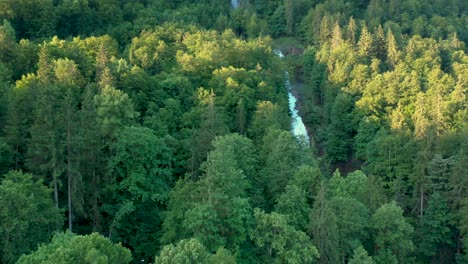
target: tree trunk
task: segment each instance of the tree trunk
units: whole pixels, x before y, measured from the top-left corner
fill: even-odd
[[[54,180],[53,178],[54,184],[54,196],[56,208],[59,208],[58,201],[58,186],[56,177],[55,175],[53,176]]]
[[[424,190],[423,186],[421,186],[420,197],[420,213],[421,217],[423,216],[424,212]]]
[[[71,162],[71,142],[70,113],[70,109],[68,109],[67,118],[67,167],[68,187],[68,213],[69,231],[72,232],[72,219],[73,215],[72,208],[72,183]]]

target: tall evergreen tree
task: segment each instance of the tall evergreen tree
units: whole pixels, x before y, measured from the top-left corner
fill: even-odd
[[[417,248],[417,251],[424,255],[427,261],[432,261],[436,259],[442,262],[444,261],[440,255],[444,247],[450,245],[452,233],[451,230],[450,223],[453,217],[444,198],[442,198],[440,194],[436,192],[430,197],[425,213],[420,220],[419,241],[422,241]],[[437,259],[432,257],[437,256]]]
[[[90,216],[92,223],[92,231],[102,231],[102,215],[100,207],[103,197],[103,168],[99,167],[103,160],[101,149],[103,145],[100,133],[96,133],[99,129],[97,118],[96,108],[94,104],[94,97],[97,91],[96,87],[91,85],[86,87],[84,93],[81,103],[81,108],[79,112],[79,137],[81,140],[79,151],[79,160],[80,172],[85,183],[87,183],[87,187],[83,191],[83,195],[89,199],[85,199],[85,213]]]
[[[312,242],[315,244],[320,255],[318,263],[338,263],[340,258],[339,254],[338,231],[336,216],[329,204],[329,202],[326,197],[325,185],[323,183],[316,197],[310,216],[309,234],[312,238]]]

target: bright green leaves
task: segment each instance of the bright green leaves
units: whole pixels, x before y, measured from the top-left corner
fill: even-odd
[[[211,264],[235,264],[236,262],[235,257],[231,255],[228,251],[223,248],[219,248],[215,254],[210,254],[206,248],[197,240],[197,239],[188,239],[182,240],[175,246],[172,244],[165,246],[162,250],[159,256],[157,256],[155,260],[155,264],[170,264],[174,263],[185,264],[204,263]]]
[[[354,250],[354,253],[352,257],[348,263],[351,264],[375,264],[372,257],[370,257],[365,249],[361,246]]]
[[[50,244],[40,246],[38,250],[28,255],[22,256],[18,262],[20,264],[37,264],[41,263],[48,264],[65,264],[70,263],[97,264],[129,264],[132,258],[130,251],[119,244],[114,244],[108,239],[96,233],[84,236],[75,235],[71,233],[59,233],[55,235]]]
[[[95,96],[94,100],[95,106],[96,104],[97,119],[104,137],[109,139],[113,139],[117,130],[125,126],[133,124],[135,119],[139,114],[134,109],[133,101],[123,92],[110,86],[106,86],[101,90],[99,94]]]
[[[140,67],[153,74],[157,73],[163,69],[168,68],[171,62],[174,58],[175,53],[174,48],[175,48],[176,36],[181,32],[171,35],[167,33],[165,28],[160,27],[155,32],[147,31],[143,31],[140,36],[133,39],[131,44],[129,58],[131,63]]]
[[[206,249],[198,240],[194,239],[189,239],[185,240],[182,240],[175,246],[171,244],[168,245],[163,248],[159,256],[156,257],[155,262],[157,264],[165,264],[178,263],[182,264],[201,263],[206,263],[209,258],[210,254]]]

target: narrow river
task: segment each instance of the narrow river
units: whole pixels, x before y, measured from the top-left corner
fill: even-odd
[[[233,9],[237,9],[239,7],[240,3],[240,1],[238,0],[231,0],[231,6]]]
[[[304,138],[307,143],[310,144],[310,139],[309,137],[305,126],[297,108],[297,99],[292,92],[293,88],[289,78],[289,72],[286,70],[284,71],[285,75],[285,85],[287,89],[288,93],[289,111],[290,109],[292,120],[292,132],[295,136],[300,138]],[[281,51],[275,50],[275,52],[280,58],[284,58],[284,54]]]
[[[299,114],[297,107],[296,108],[297,99],[292,92],[293,87],[292,86],[289,79],[289,74],[287,70],[285,70],[285,85],[288,92],[289,109],[292,115],[292,132],[295,136],[299,138],[303,138],[309,145],[310,143],[310,139],[302,119]],[[231,5],[232,9],[237,9],[240,5],[240,0],[231,0]],[[275,50],[275,52],[280,58],[284,58],[284,54],[279,50]]]

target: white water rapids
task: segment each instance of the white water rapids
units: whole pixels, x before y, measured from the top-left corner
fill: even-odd
[[[291,83],[289,79],[289,74],[287,70],[284,71],[285,75],[285,85],[287,89],[288,93],[288,95],[289,109],[292,115],[292,132],[296,137],[304,139],[309,145],[310,143],[310,139],[309,137],[305,126],[297,108],[296,107],[297,99],[292,92],[292,87]],[[275,50],[275,52],[280,58],[284,58],[284,54],[280,51],[279,50]]]

